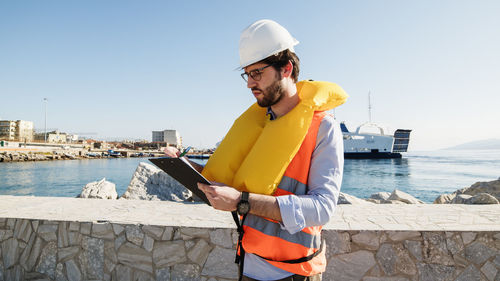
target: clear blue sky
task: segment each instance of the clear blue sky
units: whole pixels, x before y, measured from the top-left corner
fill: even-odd
[[[151,130],[177,129],[187,145],[211,147],[222,138],[236,117],[253,102],[254,98],[235,69],[238,65],[238,43],[240,32],[253,21],[266,18],[275,20],[284,26],[301,42],[295,49],[301,60],[301,78],[335,82],[342,86],[350,96],[348,102],[336,110],[337,119],[345,122],[352,129],[368,120],[368,91],[372,93],[372,120],[392,127],[413,129],[410,145],[411,150],[430,150],[451,146],[470,141],[500,137],[500,1],[359,1],[0,1],[0,119],[33,120],[37,129],[44,129],[44,97],[49,98],[47,127],[75,133],[97,133],[88,137],[103,138],[151,139]]]

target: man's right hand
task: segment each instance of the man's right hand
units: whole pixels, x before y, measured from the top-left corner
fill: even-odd
[[[179,156],[181,152],[176,148],[174,147],[169,146],[164,149],[164,151],[165,155],[169,157],[177,157]]]

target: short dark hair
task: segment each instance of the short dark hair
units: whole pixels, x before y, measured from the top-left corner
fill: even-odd
[[[286,66],[290,60],[293,66],[291,77],[296,83],[298,79],[300,68],[300,61],[297,55],[293,52],[288,49],[287,49],[275,55],[268,57],[261,61],[263,63],[268,64],[272,64],[274,69],[278,71],[280,71],[282,67]]]

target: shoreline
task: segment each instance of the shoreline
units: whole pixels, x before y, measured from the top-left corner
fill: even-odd
[[[2,149],[0,152],[0,163],[19,162],[49,161],[62,160],[81,160],[96,159],[119,158],[132,158],[155,157],[160,157],[165,154],[162,152],[149,152],[129,150],[115,151],[121,155],[110,156],[106,151],[96,151],[74,150],[55,150],[50,152],[37,150],[36,149],[10,150]]]

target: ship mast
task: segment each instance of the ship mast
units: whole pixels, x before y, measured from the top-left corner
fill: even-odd
[[[372,110],[371,101],[371,93],[369,90],[368,97],[368,106],[369,120],[370,124],[372,122],[371,115],[371,108]]]

